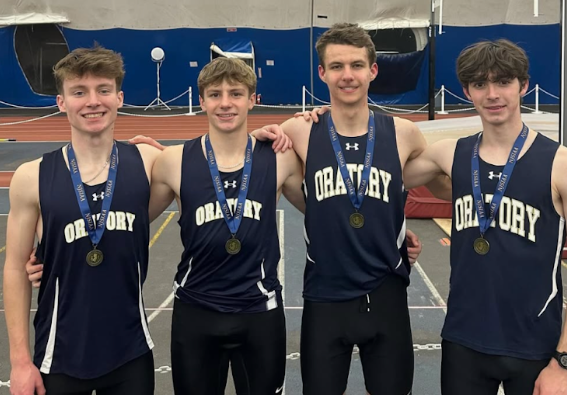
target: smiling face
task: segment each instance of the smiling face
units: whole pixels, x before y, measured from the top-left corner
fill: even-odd
[[[367,52],[366,48],[359,48],[351,45],[333,44],[328,44],[325,49],[323,58],[325,63],[319,66],[319,76],[328,86],[332,102],[350,105],[355,105],[363,103],[366,105],[369,86],[371,81],[377,76],[378,70],[377,63],[369,64]]]
[[[494,78],[492,73],[486,81],[478,81],[469,83],[468,89],[464,88],[463,90],[465,94],[473,103],[482,121],[495,126],[499,126],[510,123],[514,123],[520,116],[520,110],[521,98],[526,92],[528,88],[527,80],[522,87],[517,77],[512,79],[506,78]]]
[[[206,111],[209,122],[209,127],[217,131],[225,133],[231,133],[246,128],[247,112],[253,108],[255,100],[255,94],[249,92],[249,90],[243,83],[232,83],[224,79],[221,83],[213,84],[206,87],[203,92],[203,96],[199,97],[200,104],[203,110]]]
[[[101,134],[108,131],[112,131],[114,123],[117,117],[118,108],[121,108],[123,104],[123,91],[117,91],[115,79],[100,77],[89,74],[83,76],[66,79],[63,81],[62,94],[57,96],[57,103],[59,110],[66,113],[71,126],[74,131],[85,134]]]

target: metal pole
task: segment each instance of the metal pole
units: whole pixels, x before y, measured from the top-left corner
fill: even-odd
[[[566,23],[567,19],[566,14],[566,0],[561,0],[561,53],[561,74],[560,78],[561,84],[560,89],[559,114],[559,135],[558,137],[560,144],[564,145],[567,140],[565,125],[565,116],[566,110],[565,106],[567,102],[565,99],[565,87],[566,83],[565,69],[567,53],[566,52]]]
[[[429,29],[429,85],[428,90],[429,96],[428,119],[433,121],[435,118],[435,60],[436,42],[435,35],[436,37],[435,20],[435,11],[434,0],[431,0],[431,17]]]
[[[314,0],[311,0],[311,11],[310,20],[311,22],[310,33],[310,85],[311,89],[310,90],[313,95],[314,93],[314,53],[313,55],[314,47],[313,27],[314,9]],[[311,104],[314,105],[313,98],[312,96],[311,100]]]

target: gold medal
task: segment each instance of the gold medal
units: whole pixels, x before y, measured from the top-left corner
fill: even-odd
[[[488,241],[482,237],[478,237],[480,238],[475,239],[473,246],[476,253],[480,255],[485,255],[489,252],[490,246]]]
[[[241,244],[239,240],[233,237],[226,242],[225,247],[226,251],[231,255],[234,255],[239,253],[241,249]]]
[[[86,261],[89,266],[94,267],[95,267],[101,264],[103,260],[103,253],[99,250],[97,248],[93,248],[93,250],[89,251],[86,257]]]
[[[350,225],[354,228],[362,228],[364,225],[364,216],[357,212],[350,215],[349,220]]]

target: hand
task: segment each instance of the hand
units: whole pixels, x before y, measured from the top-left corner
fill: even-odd
[[[28,278],[34,288],[39,288],[41,284],[41,281],[43,269],[43,265],[37,259],[35,255],[35,247],[32,252],[28,261],[25,266],[27,274],[28,274]]]
[[[10,395],[45,395],[46,391],[39,371],[35,365],[31,362],[18,366],[12,366],[10,377]]]
[[[562,368],[555,359],[552,359],[546,368],[541,371],[535,385],[533,395],[567,395],[567,370]]]
[[[166,148],[166,147],[159,143],[154,139],[150,137],[142,135],[138,135],[128,140],[129,144],[147,144],[156,148],[157,148],[162,151]]]
[[[290,138],[284,133],[280,125],[274,124],[265,126],[260,129],[255,130],[250,134],[260,141],[273,140],[272,148],[276,153],[280,151],[284,152],[288,149],[292,149],[292,142]]]
[[[408,255],[411,266],[415,263],[422,250],[422,246],[421,242],[416,234],[411,231],[412,230],[406,229],[406,236]]]
[[[312,111],[298,112],[295,113],[294,116],[296,118],[303,116],[304,120],[307,121],[311,121],[311,119],[314,123],[318,123],[319,119],[319,115],[322,115],[327,112],[331,110],[330,106],[322,106],[324,107],[314,108]]]

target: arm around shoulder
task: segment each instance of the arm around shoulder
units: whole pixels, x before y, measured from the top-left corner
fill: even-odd
[[[279,175],[283,173],[283,185],[280,181],[278,183],[281,187],[284,195],[289,202],[301,212],[304,213],[305,209],[305,201],[302,189],[303,175],[303,169],[300,161],[297,155],[294,151],[290,150],[283,153],[278,157],[278,180],[281,176]]]
[[[451,170],[456,144],[456,140],[451,140],[447,139],[436,142],[426,147],[420,154],[413,158],[409,159],[404,168],[403,173],[405,187],[409,189],[430,183],[438,176],[451,176]]]
[[[176,195],[176,181],[180,186],[181,178],[181,172],[183,145],[167,148],[158,155],[153,165],[151,180],[151,191],[149,209],[150,222],[160,215],[172,202]]]

